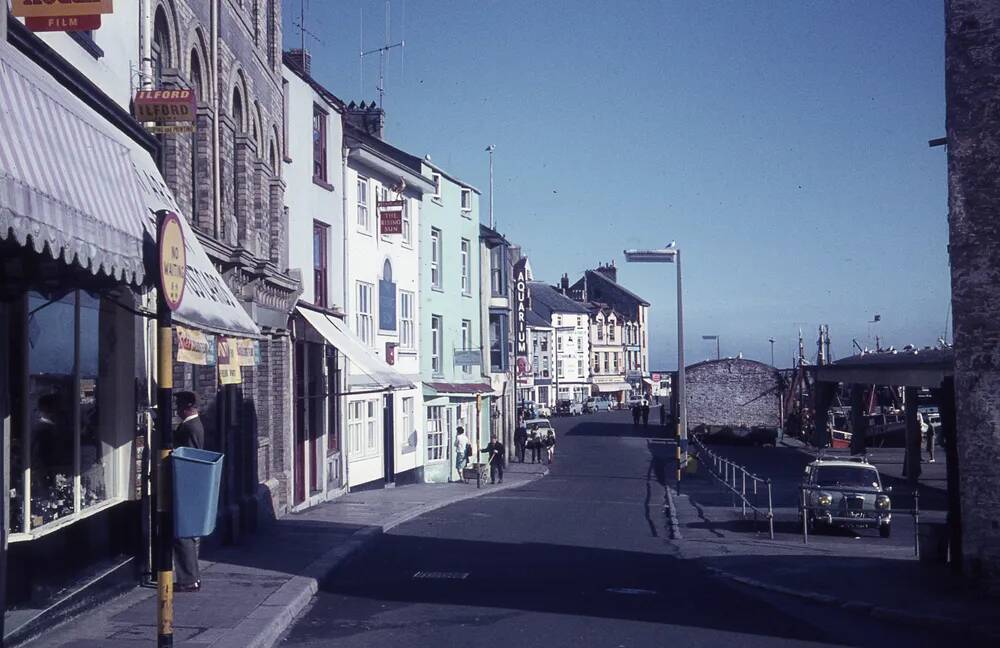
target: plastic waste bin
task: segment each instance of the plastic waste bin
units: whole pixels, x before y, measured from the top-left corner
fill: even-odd
[[[203,537],[211,534],[215,529],[224,455],[220,453],[187,447],[178,447],[172,453],[174,506],[174,537],[179,538]]]

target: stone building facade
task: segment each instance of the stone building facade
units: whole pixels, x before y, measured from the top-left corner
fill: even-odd
[[[198,393],[209,446],[227,454],[222,501],[223,537],[230,541],[256,526],[258,518],[277,515],[288,509],[291,469],[289,316],[299,292],[299,278],[288,271],[287,215],[284,209],[284,183],[281,178],[284,143],[280,2],[276,0],[222,0],[210,3],[193,0],[154,0],[152,7],[153,35],[149,68],[153,88],[191,87],[198,97],[196,132],[162,135],[161,169],[181,208],[230,287],[263,332],[259,365],[243,369],[242,384],[220,387],[216,368],[177,364],[174,389],[188,389]]]
[[[1000,200],[1000,114],[1000,5],[993,0],[947,0],[946,9],[945,69],[949,196],[949,244],[954,332],[956,419],[964,558],[967,572],[1000,590],[1000,401],[997,397],[1000,392],[1000,232],[997,216]]]
[[[777,370],[766,364],[750,360],[729,358],[693,364],[686,368],[686,391],[688,424],[692,429],[698,426],[715,427],[779,428],[780,424],[779,407],[781,390]]]

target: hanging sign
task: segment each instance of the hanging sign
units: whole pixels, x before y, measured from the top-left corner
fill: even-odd
[[[160,89],[158,90],[138,90],[134,98],[133,105],[133,115],[138,121],[162,123],[167,122],[193,122],[196,117],[196,96],[194,91],[190,89]]]
[[[180,326],[174,326],[177,342],[177,361],[192,364],[204,366],[214,365],[216,361],[215,336],[206,334],[200,331]]]
[[[405,208],[405,200],[396,200],[392,201],[378,201],[378,209],[380,225],[380,234],[402,234],[403,209]]]
[[[515,315],[514,331],[516,364],[519,376],[526,376],[531,374],[531,368],[528,359],[528,349],[526,315],[528,308],[527,258],[518,261],[513,267],[514,277]]]
[[[168,211],[163,218],[160,229],[158,243],[158,248],[160,279],[160,286],[166,305],[171,311],[175,311],[180,307],[184,294],[186,284],[187,262],[183,231],[177,214]]]
[[[241,371],[238,357],[236,340],[231,338],[226,338],[220,337],[218,340],[218,366],[220,383],[224,385],[235,384],[240,384],[242,381]]]
[[[651,380],[654,382],[660,382],[661,380],[661,374],[657,373],[653,373],[651,376]]]
[[[100,13],[93,15],[38,17],[25,17],[25,26],[33,32],[47,32],[58,31],[65,32],[94,31],[101,27],[102,21]]]
[[[456,349],[453,354],[455,366],[468,367],[482,365],[482,355],[480,349]]]
[[[40,32],[49,31],[91,31],[101,27],[101,14],[113,13],[113,0],[13,0],[11,8],[12,15],[24,18],[26,27],[31,30]]]

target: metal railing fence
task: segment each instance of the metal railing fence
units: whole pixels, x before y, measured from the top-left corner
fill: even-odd
[[[753,512],[755,527],[758,521],[758,516],[762,516],[767,521],[770,539],[774,540],[774,516],[772,498],[772,484],[770,478],[763,478],[749,471],[743,466],[717,454],[708,449],[698,436],[691,436],[691,442],[702,465],[707,467],[714,478],[733,494],[733,509],[737,506],[736,502],[738,498],[742,517],[746,520],[748,508]],[[761,500],[766,491],[766,506]]]

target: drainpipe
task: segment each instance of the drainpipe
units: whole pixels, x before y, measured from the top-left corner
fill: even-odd
[[[347,177],[349,148],[342,145],[342,212],[341,223],[343,228],[342,247],[342,257],[344,265],[342,282],[343,286],[343,309],[345,314],[349,314],[349,253],[347,215]],[[341,419],[339,428],[341,435],[340,444],[342,459],[344,486],[350,493],[348,451],[343,434],[346,429],[345,418],[347,409],[346,404],[346,396],[338,395],[341,400],[342,407],[338,408]],[[340,371],[341,383],[338,387],[338,391],[342,394],[346,392],[349,379],[349,359],[343,353],[344,364]]]
[[[142,89],[152,89],[152,60],[151,53],[152,31],[151,0],[141,0],[140,5],[139,26],[140,54],[139,87]]]
[[[215,112],[212,131],[213,159],[212,175],[214,199],[214,235],[215,239],[221,239],[222,227],[221,185],[220,126],[221,108],[218,89],[219,79],[219,0],[211,0],[210,30],[212,69],[212,102]],[[150,0],[142,0],[146,3]]]

